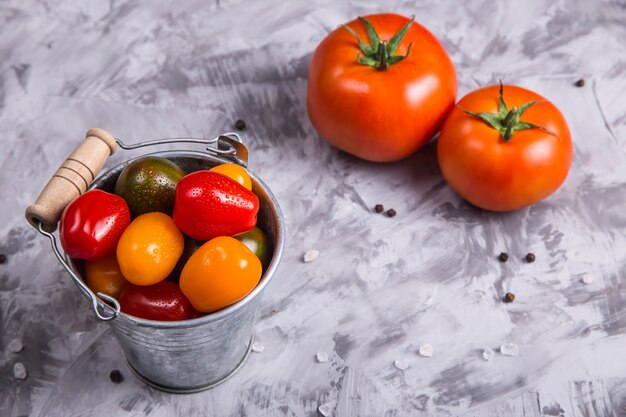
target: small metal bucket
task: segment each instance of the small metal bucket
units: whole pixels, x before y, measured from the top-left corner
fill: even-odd
[[[272,259],[255,289],[239,302],[221,310],[196,319],[172,322],[145,320],[120,312],[118,303],[101,294],[95,295],[84,285],[83,262],[61,257],[54,234],[44,231],[39,225],[39,231],[51,239],[53,249],[72,277],[81,280],[76,283],[92,302],[97,316],[109,324],[133,372],[146,383],[160,390],[178,393],[196,392],[210,388],[224,381],[240,368],[250,353],[253,340],[253,329],[263,292],[275,273],[282,254],[284,243],[284,223],[279,205],[269,188],[254,174],[250,173],[254,191],[261,201],[257,224],[265,233],[273,248]],[[237,159],[193,151],[165,151],[149,154],[169,159],[176,163],[187,173],[210,168],[223,163],[231,163]],[[89,189],[100,189],[111,192],[122,169],[138,157],[125,162],[109,170],[94,181]],[[132,147],[125,146],[118,140],[121,146],[127,149]],[[247,153],[244,157],[244,166],[247,159]]]

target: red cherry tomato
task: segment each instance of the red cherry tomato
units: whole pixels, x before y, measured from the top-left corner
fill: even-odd
[[[181,179],[177,186],[173,215],[173,219],[177,227],[188,236],[198,240],[209,240],[219,236],[231,236],[245,232],[253,228],[256,224],[259,207],[259,199],[255,194],[234,180],[224,175],[214,172],[204,170],[194,172]]]
[[[192,310],[189,315],[188,319],[193,319],[202,317],[207,315],[208,313],[201,312],[192,307]]]
[[[156,284],[147,286],[139,286],[128,283],[122,292],[119,300],[122,312],[137,317],[145,319],[161,321],[175,321],[184,320],[196,317],[197,314],[191,305],[189,301],[184,295],[177,284],[169,281],[162,281]]]
[[[90,261],[102,259],[115,253],[117,243],[125,229],[130,223],[130,212],[127,204],[124,199],[116,195],[99,190],[91,190],[72,201],[65,209],[61,217],[60,238],[63,249],[70,257]]]

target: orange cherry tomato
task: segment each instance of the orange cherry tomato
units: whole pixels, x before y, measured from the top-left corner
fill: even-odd
[[[183,269],[180,279],[180,288],[196,310],[203,312],[212,312],[228,306],[242,299],[254,289],[262,276],[262,266],[257,256],[241,242],[231,237],[223,236],[212,239],[200,247],[190,258]]]
[[[152,285],[165,279],[173,270],[183,251],[184,245],[184,239],[182,234],[168,215],[158,212],[142,214],[134,220],[126,229],[120,238],[117,248],[117,258],[122,272],[128,281],[137,285]]]
[[[209,170],[227,176],[240,184],[246,188],[251,191],[252,189],[252,184],[251,179],[246,169],[241,166],[237,164],[221,164]]]
[[[85,262],[86,282],[90,289],[96,293],[100,292],[118,299],[127,282],[121,271],[115,254],[97,261],[89,261]]]

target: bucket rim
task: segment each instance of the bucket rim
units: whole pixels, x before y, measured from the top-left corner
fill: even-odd
[[[220,310],[210,313],[198,318],[176,321],[159,321],[139,318],[120,311],[119,316],[113,322],[120,319],[128,320],[139,326],[163,329],[175,329],[195,327],[208,323],[221,320],[235,313],[261,294],[264,289],[272,279],[278,268],[284,250],[285,226],[282,211],[278,202],[271,190],[255,173],[244,167],[250,175],[254,189],[261,189],[271,204],[271,212],[276,221],[276,238],[271,261],[256,287],[243,298],[235,303]],[[140,155],[124,161],[112,167],[97,177],[87,190],[97,189],[105,181],[117,171],[122,169],[126,165],[134,161],[148,156],[173,157],[194,157],[212,162],[223,163],[234,163],[230,160],[204,152],[189,150],[164,150]],[[66,255],[66,259],[74,271],[84,280],[83,276],[79,272],[76,267],[75,261]]]

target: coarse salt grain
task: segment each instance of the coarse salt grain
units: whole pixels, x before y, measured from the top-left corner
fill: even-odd
[[[310,249],[305,252],[303,256],[303,261],[306,263],[312,262],[316,260],[319,256],[319,251],[314,249]]]
[[[424,357],[432,357],[434,352],[434,350],[432,345],[427,343],[420,346],[418,351],[419,355],[423,356]]]
[[[488,347],[484,349],[482,353],[482,356],[484,360],[488,361],[492,360],[495,356],[495,354],[494,350]]]
[[[13,371],[14,375],[15,378],[21,380],[25,379],[27,376],[27,372],[26,368],[24,364],[20,362],[16,362],[13,367]]]
[[[325,404],[321,404],[318,408],[319,413],[323,416],[325,417],[329,417],[330,416],[332,411],[332,407],[331,404],[327,403],[323,403]]]
[[[408,369],[409,365],[404,361],[400,359],[396,359],[394,362],[394,366],[398,369],[400,370],[404,370]]]
[[[519,354],[519,346],[513,343],[506,343],[500,346],[500,352],[502,355],[511,356],[518,356]]]
[[[594,279],[593,275],[587,273],[583,275],[582,274],[581,281],[585,284],[589,284],[593,283]]]
[[[318,363],[323,363],[328,362],[329,358],[327,354],[324,352],[318,352],[316,355],[316,359]]]
[[[259,353],[263,352],[265,349],[265,347],[261,342],[255,341],[252,346],[252,351]]]
[[[18,353],[23,350],[24,347],[22,342],[18,339],[14,339],[8,344],[7,348],[10,352],[14,353]]]

